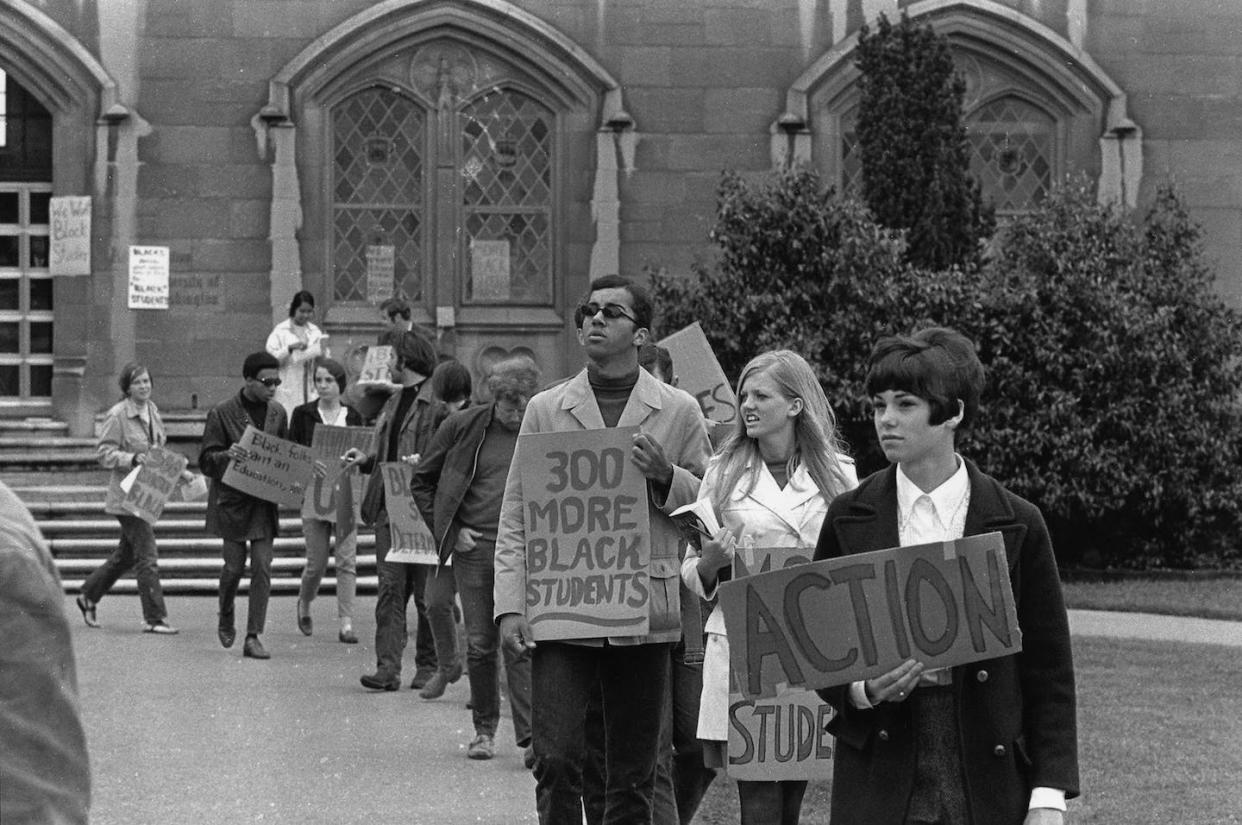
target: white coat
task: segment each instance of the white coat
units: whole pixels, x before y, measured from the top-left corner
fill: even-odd
[[[328,356],[326,336],[314,323],[309,322],[303,327],[297,327],[290,317],[276,325],[267,339],[265,349],[279,361],[280,386],[276,388],[274,399],[284,407],[287,415],[291,416],[293,408],[307,402],[319,398],[314,385],[313,361],[320,356]],[[299,341],[306,342],[308,348],[290,353],[288,347]]]
[[[750,548],[782,548],[809,561],[813,554],[828,506],[805,467],[800,464],[782,490],[766,466],[760,463],[758,480],[749,494],[736,489],[731,493],[723,510],[717,513],[721,526],[740,530],[737,546],[739,554]],[[707,636],[697,737],[704,740],[728,741],[729,651],[723,614],[718,605],[710,615],[705,628]],[[699,555],[690,547],[683,561],[681,571],[684,583],[703,599],[715,598],[715,588],[706,592],[698,573]],[[720,463],[717,457],[708,467],[698,498],[714,499],[720,479]],[[845,456],[837,456],[847,476],[847,488],[858,486],[853,460]],[[773,567],[780,563],[774,558]]]

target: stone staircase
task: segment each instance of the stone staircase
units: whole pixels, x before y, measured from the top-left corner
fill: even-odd
[[[109,474],[97,465],[94,439],[69,437],[64,424],[44,419],[0,420],[0,476],[28,506],[51,548],[67,593],[79,591],[85,578],[115,549],[120,535],[117,519],[104,511],[103,505]],[[170,501],[155,528],[162,584],[166,592],[215,593],[222,564],[220,539],[204,531],[206,502]],[[273,592],[296,591],[306,559],[300,516],[295,510],[280,511],[280,532],[275,542],[272,581]],[[358,543],[358,592],[374,592],[377,585],[374,534],[369,528],[360,528]],[[178,427],[165,415],[171,446],[194,458],[197,454],[197,439],[201,434],[201,415],[195,433],[193,421]],[[137,590],[132,573],[118,581],[112,592],[133,593]],[[323,582],[324,593],[335,589],[334,562],[331,558]]]

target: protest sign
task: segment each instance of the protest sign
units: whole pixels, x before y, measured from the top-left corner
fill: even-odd
[[[732,423],[736,416],[736,397],[698,321],[659,341],[659,345],[669,350],[678,387],[695,397],[706,417],[722,424]]]
[[[153,447],[146,453],[146,460],[137,469],[137,473],[122,502],[121,507],[136,516],[153,525],[158,521],[167,502],[174,491],[180,478],[188,463],[186,458],[178,453],[161,447]]]
[[[361,427],[333,426],[320,424],[315,427],[312,437],[311,449],[314,459],[323,462],[327,469],[323,477],[315,475],[307,489],[302,508],[302,517],[334,523],[338,520],[339,494],[349,493],[349,510],[354,511],[354,524],[360,521],[359,509],[361,500],[357,493],[355,480],[361,476],[356,469],[345,470],[340,459],[350,448],[355,447],[365,452],[369,449],[372,438],[372,428]]]
[[[390,384],[391,379],[388,367],[388,363],[393,351],[393,347],[386,345],[375,345],[367,349],[362,368],[357,380],[359,384],[376,383]]]
[[[128,309],[168,309],[170,280],[169,248],[160,246],[129,246]]]
[[[250,452],[251,457],[243,461],[231,460],[222,478],[222,482],[244,493],[287,507],[301,507],[305,492],[314,474],[311,449],[290,441],[272,436],[248,425],[237,444]]]
[[[745,696],[770,697],[781,684],[817,689],[882,675],[911,657],[931,668],[952,666],[1019,652],[1021,641],[1003,541],[998,532],[953,541],[875,551],[755,575],[720,585],[719,596],[730,641],[731,668]]]
[[[834,740],[824,729],[834,712],[831,706],[821,701],[813,691],[797,688],[784,688],[771,698],[747,698],[738,692],[730,691],[727,774],[739,780],[772,781],[823,779],[831,777]]]
[[[523,435],[518,438],[517,459],[521,472],[526,535],[526,611],[536,640],[593,638],[624,635],[641,635],[648,632],[650,539],[646,479],[629,458],[637,426]]]
[[[50,198],[50,250],[49,271],[52,276],[79,276],[91,274],[91,234],[92,202],[90,196],[59,196]]]
[[[385,496],[391,539],[391,546],[385,561],[415,564],[437,564],[439,560],[433,536],[416,505],[411,492],[412,466],[404,462],[383,462],[381,466],[385,488]]]

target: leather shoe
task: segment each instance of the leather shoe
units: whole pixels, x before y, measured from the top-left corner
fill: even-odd
[[[533,750],[533,746],[528,746],[524,749],[523,756],[523,761],[524,765],[527,770],[533,770],[536,762],[536,758]]]
[[[298,627],[302,634],[307,636],[311,636],[313,632],[313,622],[309,612],[309,605],[299,598],[297,601],[297,621]]]
[[[379,673],[374,674],[366,674],[360,677],[360,682],[363,687],[373,690],[395,691],[399,689],[400,685],[399,678],[391,678],[385,677]]]
[[[455,683],[461,678],[463,672],[462,663],[458,662],[448,669],[441,669],[436,671],[421,690],[419,694],[421,698],[429,700],[438,698],[444,694],[448,684]]]
[[[341,629],[338,634],[339,641],[346,644],[358,644],[358,638],[352,629]]]
[[[88,627],[97,628],[101,626],[96,617],[96,605],[90,602],[82,595],[78,595],[75,600],[78,607],[82,614],[85,623]]]
[[[271,659],[270,655],[266,650],[257,636],[247,636],[244,642],[243,651],[243,656],[262,660]]]
[[[410,688],[414,690],[418,690],[424,687],[431,678],[436,672],[434,668],[423,666],[419,666],[410,684]]]
[[[218,629],[218,638],[222,646],[227,649],[232,647],[235,641],[235,631],[234,627],[221,625]]]

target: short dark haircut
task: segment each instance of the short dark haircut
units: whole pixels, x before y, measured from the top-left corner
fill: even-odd
[[[451,359],[444,361],[435,367],[431,377],[433,394],[440,400],[447,403],[454,403],[470,399],[473,387],[472,380],[469,370],[457,360]]]
[[[410,320],[411,316],[411,308],[409,303],[403,298],[394,296],[385,300],[380,306],[381,311],[391,320],[398,315],[404,320]]]
[[[527,400],[537,392],[541,381],[541,371],[533,358],[527,355],[518,355],[507,358],[492,365],[487,381],[488,387],[495,401],[503,400],[515,404],[523,400]]]
[[[394,350],[398,367],[408,369],[426,377],[431,377],[437,363],[437,355],[434,345],[424,336],[412,331],[406,331],[394,340]]]
[[[347,372],[344,366],[336,360],[325,357],[318,357],[314,363],[314,370],[312,375],[316,375],[319,368],[326,369],[337,383],[341,392],[344,393],[347,383]]]
[[[653,317],[653,304],[650,296],[646,289],[628,279],[618,275],[607,275],[596,279],[591,282],[588,292],[583,297],[581,303],[587,303],[590,299],[590,293],[599,290],[614,288],[623,288],[629,292],[637,328],[651,328]],[[575,326],[581,328],[584,317],[581,312],[575,309]]]
[[[122,369],[118,378],[118,384],[122,393],[123,397],[128,397],[130,387],[135,379],[145,373],[150,375],[149,370],[145,365],[137,362],[129,362]]]
[[[276,358],[266,351],[262,351],[253,353],[247,356],[243,365],[243,378],[249,379],[256,378],[261,371],[265,369],[272,369],[279,370],[280,366],[279,362]]]
[[[964,411],[962,426],[970,425],[978,413],[980,395],[985,381],[984,369],[972,342],[962,334],[948,328],[934,327],[921,330],[909,336],[892,336],[879,339],[870,355],[864,387],[868,397],[890,390],[904,391],[926,400],[931,408],[929,423],[937,425],[959,413],[959,400]]]
[[[661,374],[666,382],[671,383],[673,378],[673,366],[671,354],[667,348],[653,344],[646,344],[639,348],[638,357],[639,366],[650,371],[651,366],[654,365],[659,368]]]
[[[309,304],[312,308],[315,307],[315,300],[313,294],[306,290],[301,290],[295,293],[291,301],[288,314],[291,319],[294,316],[299,306],[304,303]]]

